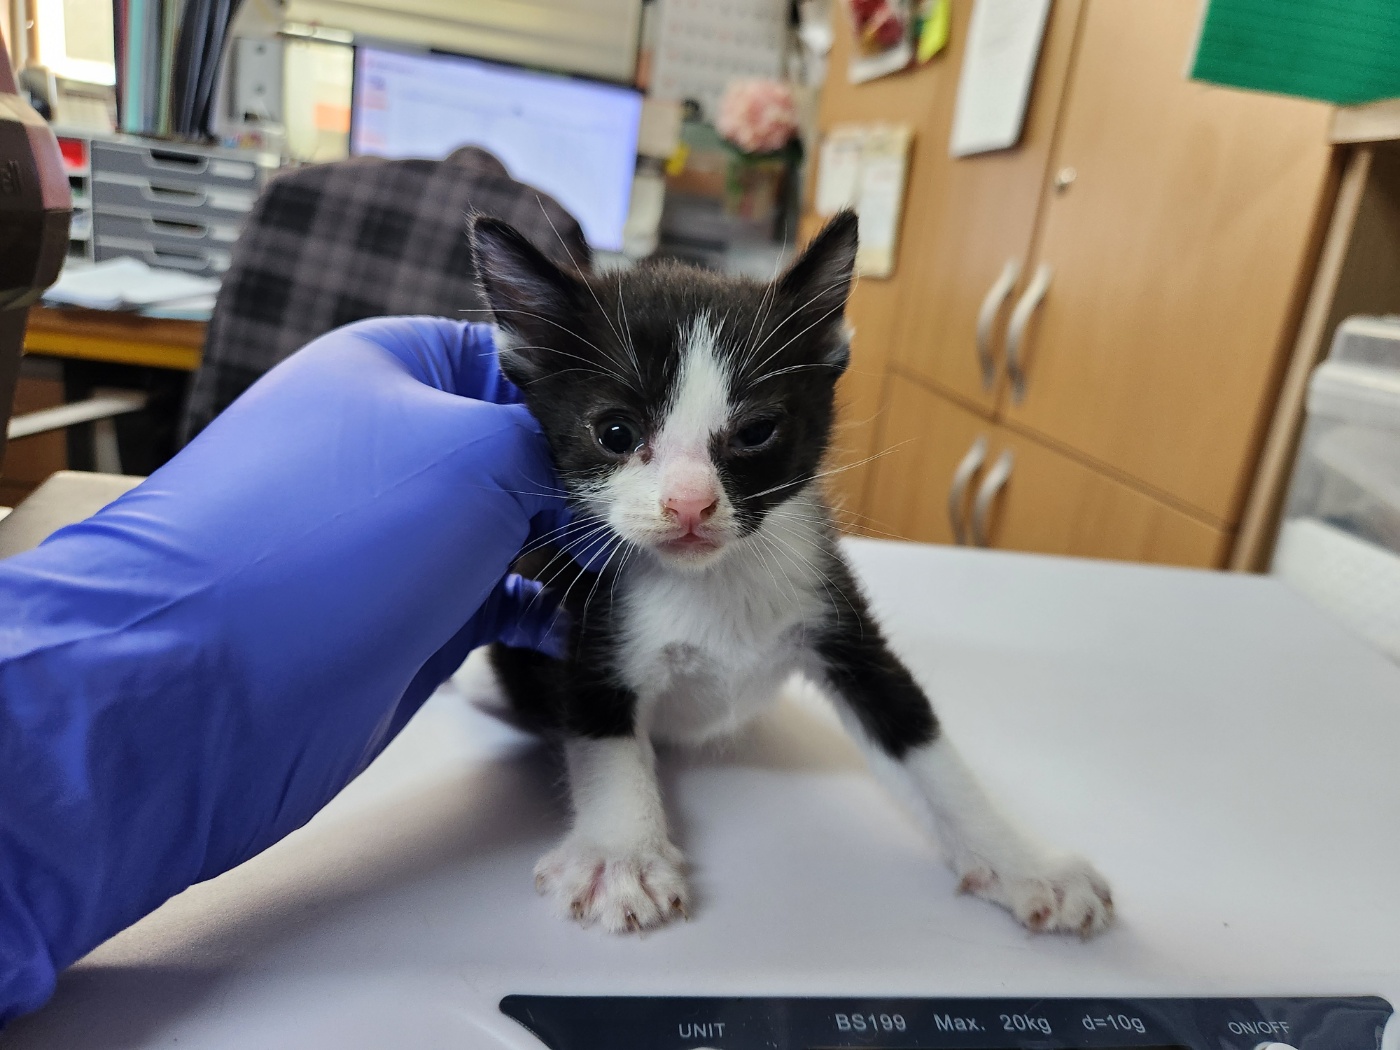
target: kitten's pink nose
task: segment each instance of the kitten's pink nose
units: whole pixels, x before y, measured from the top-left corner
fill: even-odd
[[[669,496],[663,500],[663,506],[668,516],[673,518],[689,532],[693,531],[702,523],[710,518],[717,509],[717,500],[711,492],[700,495],[687,494]]]

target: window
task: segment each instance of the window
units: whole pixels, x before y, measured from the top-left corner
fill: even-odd
[[[115,83],[112,8],[111,0],[29,0],[37,21],[38,61],[62,78],[106,85]]]

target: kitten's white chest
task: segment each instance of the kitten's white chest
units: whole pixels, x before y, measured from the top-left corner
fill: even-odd
[[[753,551],[737,551],[709,573],[689,575],[650,568],[639,569],[631,578],[622,612],[622,673],[639,698],[639,725],[653,737],[695,744],[734,731],[771,703],[783,682],[797,666],[807,630],[821,619],[824,608],[807,573],[776,575]]]

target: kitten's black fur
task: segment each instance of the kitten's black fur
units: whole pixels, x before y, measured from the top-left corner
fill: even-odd
[[[571,495],[585,494],[618,465],[594,438],[588,424],[619,411],[657,428],[680,369],[681,336],[690,320],[706,312],[759,350],[733,373],[735,400],[746,418],[777,418],[781,429],[772,447],[757,455],[733,455],[717,434],[710,451],[744,536],[759,528],[772,509],[805,487],[821,471],[831,438],[836,382],[848,364],[849,352],[843,314],[852,279],[857,220],[848,212],[831,221],[787,272],[771,286],[666,262],[603,277],[568,274],[558,269],[511,227],[495,219],[478,218],[473,230],[478,272],[503,338],[502,366],[544,428],[562,484]],[[574,623],[566,661],[499,645],[492,652],[494,666],[518,715],[540,730],[591,738],[632,734],[637,698],[617,674],[620,644],[611,610],[625,584],[610,564],[601,578],[565,566],[560,587]],[[809,641],[834,688],[878,744],[894,759],[937,738],[938,725],[928,700],[898,659],[890,653],[828,529],[817,557],[830,608]],[[557,558],[539,574],[548,581],[564,562]],[[594,505],[579,497],[574,508],[587,516]]]
[[[823,687],[876,772],[914,800],[941,841],[962,888],[1007,907],[1030,929],[1096,933],[1113,921],[1109,887],[1085,860],[1042,847],[999,814],[943,735],[928,699],[885,642],[842,555],[819,485],[833,424],[835,385],[849,359],[843,313],[855,263],[856,221],[849,213],[833,219],[785,274],[769,285],[666,264],[592,278],[560,271],[506,224],[479,218],[474,231],[477,268],[498,326],[501,366],[541,423],[578,521],[559,537],[562,556],[546,580],[579,549],[599,540],[604,551],[580,558],[599,573],[577,568],[562,597],[573,624],[564,660],[497,646],[492,654],[498,677],[520,716],[562,741],[573,811],[569,834],[535,866],[536,886],[563,917],[622,933],[648,928],[685,914],[689,897],[682,853],[671,843],[654,762],[653,740],[700,743],[734,731],[776,697],[790,673],[802,673]]]

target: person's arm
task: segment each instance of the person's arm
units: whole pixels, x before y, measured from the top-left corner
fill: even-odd
[[[419,318],[365,322],[325,335],[269,373],[163,469],[93,518],[62,530],[37,549],[0,562],[0,1024],[48,999],[58,971],[185,888],[239,864],[303,824],[369,763],[473,647],[499,637],[518,645],[539,645],[548,636],[553,614],[526,583],[505,574],[533,528],[547,530],[561,511],[544,439],[523,406],[500,376],[487,328]]]

